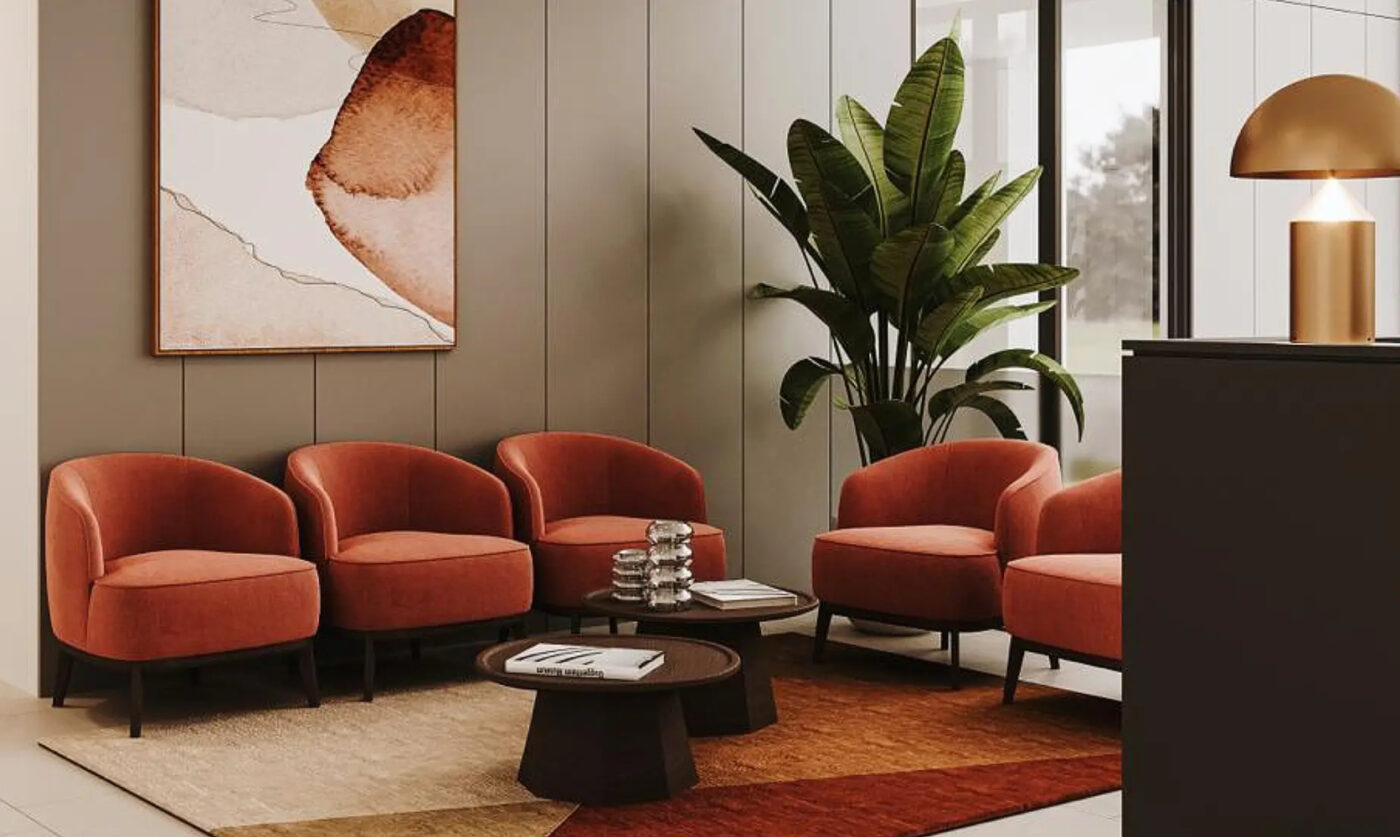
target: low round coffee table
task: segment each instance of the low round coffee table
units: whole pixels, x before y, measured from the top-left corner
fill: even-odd
[[[762,643],[761,622],[796,616],[814,609],[819,602],[811,594],[788,590],[797,596],[797,604],[773,607],[720,610],[695,603],[687,610],[671,612],[649,610],[645,605],[614,601],[608,588],[585,595],[584,606],[595,613],[615,618],[637,621],[639,635],[660,635],[696,639],[720,644],[736,651],[742,659],[742,667],[735,676],[711,685],[687,691],[682,697],[688,729],[692,736],[740,734],[755,731],[776,722],[777,712],[772,690],[770,661]]]
[[[520,640],[487,648],[477,657],[476,667],[485,677],[507,686],[537,692],[518,779],[529,791],[543,798],[594,805],[613,805],[667,799],[696,784],[697,778],[679,694],[683,690],[731,678],[740,668],[739,656],[728,648],[711,643],[672,638],[636,636],[572,636],[559,638]],[[505,660],[543,641],[600,647],[613,646],[661,650],[666,655],[664,664],[639,681],[570,678],[506,673]]]

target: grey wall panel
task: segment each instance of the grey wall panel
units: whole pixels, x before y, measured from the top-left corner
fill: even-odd
[[[704,475],[711,521],[726,531],[730,574],[740,573],[743,550],[743,325],[742,182],[693,135],[692,125],[737,144],[742,134],[742,3],[738,0],[651,0],[650,123],[650,387],[651,443],[690,462]]]
[[[548,268],[547,337],[548,423],[552,429],[589,430],[645,440],[648,432],[647,363],[647,125],[648,5],[646,0],[549,0],[547,29],[548,211]]]
[[[90,0],[40,4],[39,62],[40,458],[42,472],[69,457],[120,450],[180,452],[181,445],[181,361],[150,356],[152,266],[150,192],[153,174],[151,112],[151,27],[147,4]]]
[[[324,355],[316,357],[316,440],[320,442],[348,440],[374,440],[433,446],[435,433],[434,418],[434,354],[419,352],[356,355]]]
[[[315,434],[314,358],[307,356],[282,357],[191,357],[185,361],[185,454],[231,464],[281,485],[287,451],[313,441]]]
[[[753,578],[805,588],[810,582],[810,550],[813,537],[828,527],[830,482],[829,439],[829,410],[815,408],[796,432],[786,428],[778,411],[778,386],[787,367],[805,355],[828,355],[828,335],[821,323],[791,302],[779,300],[747,301],[745,312],[745,574]],[[830,21],[828,0],[766,0],[745,4],[744,148],[775,171],[790,177],[785,150],[788,125],[801,116],[827,126],[832,102],[830,86]],[[746,200],[744,219],[746,282],[789,286],[809,281],[795,243],[762,208]]]
[[[458,269],[459,315],[458,348],[437,358],[437,443],[442,449],[485,462],[500,437],[543,428],[545,421],[545,57],[545,0],[458,0],[459,27],[458,100]]]

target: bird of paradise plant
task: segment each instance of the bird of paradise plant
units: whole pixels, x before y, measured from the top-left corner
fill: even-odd
[[[1039,166],[1002,186],[999,172],[965,193],[966,160],[952,145],[962,116],[965,80],[964,60],[955,37],[948,36],[931,47],[916,61],[899,87],[884,126],[853,98],[842,95],[835,109],[841,140],[808,120],[797,119],[788,131],[787,149],[796,189],[746,153],[696,128],[700,140],[747,181],[755,197],[795,240],[807,267],[809,283],[785,289],[761,283],[750,290],[750,297],[794,300],[820,319],[831,333],[835,358],[815,356],[799,359],[783,376],[779,396],[781,413],[788,427],[796,429],[830,377],[838,378],[859,439],[864,464],[946,438],[957,411],[970,408],[987,416],[1004,438],[1026,438],[1016,412],[992,393],[1031,389],[1027,384],[996,375],[1011,369],[1035,371],[1066,396],[1083,436],[1083,398],[1075,380],[1057,361],[1037,351],[1015,347],[996,351],[968,365],[960,383],[936,389],[933,381],[951,357],[981,333],[997,325],[1046,312],[1055,302],[1005,303],[1016,296],[1064,286],[1079,275],[1072,267],[1037,264],[982,264],[1000,237],[1000,225],[1032,190],[1041,174]]]

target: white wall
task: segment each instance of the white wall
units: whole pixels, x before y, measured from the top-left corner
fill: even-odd
[[[1194,219],[1193,312],[1195,336],[1285,336],[1288,329],[1288,223],[1311,191],[1307,182],[1231,180],[1227,172],[1236,133],[1255,106],[1284,85],[1314,74],[1345,73],[1367,76],[1394,89],[1400,88],[1400,0],[1210,0],[1194,3]],[[1349,182],[1351,191],[1366,202],[1377,220],[1377,336],[1400,336],[1400,183],[1391,179]]]
[[[39,620],[37,422],[37,0],[5,0],[0,5],[0,120],[0,268],[5,290],[5,304],[0,307],[0,680],[37,695]]]

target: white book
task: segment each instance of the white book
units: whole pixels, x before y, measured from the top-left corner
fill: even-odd
[[[641,679],[664,663],[664,652],[656,650],[547,643],[538,643],[514,655],[505,662],[506,672],[515,674],[634,681]]]
[[[786,590],[746,579],[737,579],[724,581],[698,582],[691,586],[692,599],[711,607],[724,610],[750,608],[771,607],[796,604],[798,599],[796,595]]]

